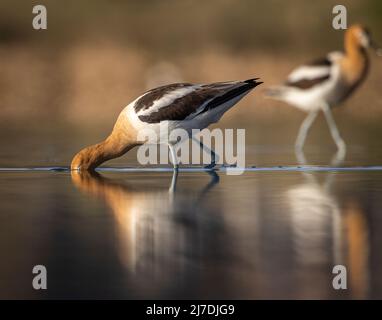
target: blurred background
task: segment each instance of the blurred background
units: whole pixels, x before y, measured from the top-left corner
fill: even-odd
[[[0,251],[7,254],[0,267],[0,298],[339,298],[382,298],[381,266],[382,262],[381,238],[382,174],[377,171],[334,172],[247,172],[241,176],[210,177],[204,173],[181,173],[175,198],[167,193],[172,173],[108,173],[103,177],[74,178],[69,172],[0,172]],[[0,5],[0,167],[67,166],[75,153],[85,146],[98,142],[108,135],[120,111],[145,90],[168,83],[179,81],[201,83],[260,77],[265,83],[257,88],[224,116],[217,126],[223,128],[246,128],[246,166],[296,165],[293,142],[305,114],[283,103],[265,99],[262,92],[266,86],[280,83],[295,66],[324,55],[329,51],[342,49],[344,32],[332,29],[332,9],[338,0],[307,1],[303,0],[219,0],[199,1],[183,0],[117,1],[85,0],[47,1],[1,0]],[[334,110],[334,116],[348,148],[344,166],[382,165],[382,60],[370,51],[371,69],[366,81],[344,105]],[[361,23],[369,26],[375,40],[382,45],[382,0],[352,0],[340,2],[348,9],[348,24]],[[305,149],[309,164],[327,166],[336,150],[324,120],[321,115],[311,130]],[[30,285],[32,265],[46,264],[49,276],[47,292],[33,290]],[[343,263],[348,267],[349,291],[334,291],[331,285],[333,264]],[[32,27],[32,6],[45,4],[48,14],[48,30],[35,31]],[[106,166],[136,165],[135,152],[110,162]]]
[[[256,131],[247,136],[258,143],[272,141],[282,145],[293,144],[299,124],[304,115],[299,111],[284,104],[264,99],[261,94],[265,86],[280,83],[295,66],[321,56],[332,50],[342,50],[343,32],[332,29],[332,8],[338,1],[327,0],[316,2],[297,0],[286,2],[281,0],[259,1],[244,0],[178,1],[161,0],[141,1],[103,1],[99,0],[71,1],[19,1],[3,0],[0,4],[0,129],[15,137],[13,142],[27,148],[31,143],[24,139],[40,140],[38,160],[67,164],[76,149],[104,138],[109,132],[119,112],[131,101],[148,89],[162,84],[181,81],[199,83],[260,77],[266,83],[224,116],[220,126],[243,127]],[[334,112],[344,136],[352,134],[354,125],[359,126],[358,134],[372,136],[379,127],[382,110],[380,91],[382,60],[371,53],[371,72],[360,90],[346,104]],[[342,2],[348,9],[348,25],[358,22],[368,25],[377,41],[382,42],[382,2],[377,0],[353,0]],[[32,7],[37,4],[45,4],[48,12],[48,30],[35,31],[32,27]],[[313,130],[311,139],[322,140],[322,135],[331,144],[327,129]],[[11,165],[5,160],[13,150],[6,150],[0,160],[0,165]],[[273,126],[283,131],[283,135],[276,135]],[[7,144],[7,138],[0,138],[1,147]],[[348,131],[345,126],[352,123]],[[61,143],[64,138],[70,141]]]

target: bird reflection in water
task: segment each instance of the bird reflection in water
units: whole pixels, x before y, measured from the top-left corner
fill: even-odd
[[[182,231],[172,227],[171,223],[174,223],[172,216],[176,215],[184,201],[184,197],[177,198],[177,184],[178,172],[174,170],[169,189],[139,184],[130,185],[124,181],[104,177],[96,172],[87,172],[71,171],[72,183],[81,191],[104,201],[109,206],[117,224],[118,232],[118,249],[121,261],[131,272],[148,268],[151,273],[160,260],[166,259],[173,260],[174,246],[182,246]],[[220,181],[216,171],[207,171],[211,178],[208,184],[197,193],[195,197],[187,197],[188,201],[192,201],[192,205],[187,205],[187,210],[198,210],[198,205],[202,205],[204,195]]]
[[[293,245],[295,250],[297,263],[300,268],[307,267],[307,270],[316,266],[332,266],[340,264],[346,266],[348,274],[348,281],[347,285],[352,298],[366,298],[368,290],[368,249],[369,245],[368,236],[368,227],[365,214],[354,198],[351,203],[340,206],[339,201],[332,189],[335,178],[339,176],[333,169],[326,173],[321,182],[318,177],[324,173],[303,172],[304,182],[296,186],[292,186],[285,194],[290,207],[293,238]],[[331,167],[341,167],[345,154],[337,152],[331,161]],[[306,159],[303,151],[298,151],[296,155],[299,165],[306,166]]]

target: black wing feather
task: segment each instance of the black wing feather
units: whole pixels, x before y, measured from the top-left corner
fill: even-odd
[[[327,74],[316,78],[302,78],[296,81],[292,81],[288,80],[285,83],[286,86],[298,88],[304,90],[309,89],[329,79],[331,74]],[[304,65],[306,67],[325,67],[329,68],[332,64],[332,61],[327,57],[322,57]]]
[[[252,89],[263,82],[256,82],[257,79],[252,79],[241,82],[223,82],[197,86],[194,90],[187,94],[174,100],[168,106],[163,106],[158,110],[145,115],[138,115],[140,120],[149,123],[158,123],[162,121],[180,121],[185,119],[195,113],[195,115],[200,114],[217,107],[230,100]],[[148,110],[154,101],[174,90],[188,86],[194,86],[190,84],[175,84],[163,87],[160,90],[154,89],[150,91],[137,101],[138,105],[135,105],[135,109],[137,113],[141,110]],[[205,103],[204,109],[198,111],[198,109]]]

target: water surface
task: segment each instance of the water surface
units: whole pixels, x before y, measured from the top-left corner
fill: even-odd
[[[72,174],[65,170],[55,171],[48,168],[67,166],[74,152],[95,139],[82,134],[74,142],[58,128],[50,130],[43,126],[41,130],[14,128],[7,130],[8,137],[0,134],[1,167],[8,170],[0,170],[0,249],[3,254],[0,266],[0,298],[240,298],[244,299],[275,298],[382,298],[382,214],[382,161],[380,140],[359,138],[359,133],[349,136],[350,129],[344,133],[350,141],[345,160],[333,164],[335,150],[328,140],[318,142],[312,137],[306,149],[307,167],[300,167],[292,148],[294,135],[290,133],[287,138],[274,136],[262,127],[247,133],[247,171],[240,175],[227,175],[224,170],[205,172],[198,170],[179,171],[175,187],[172,170],[157,170],[135,171],[134,154],[109,163],[95,175]],[[33,265],[44,264],[48,271],[48,291],[34,291],[31,286]],[[332,267],[338,264],[346,265],[348,273],[347,290],[334,290],[332,286]]]
[[[104,172],[99,175],[82,175],[65,172],[0,172],[1,208],[0,222],[1,236],[0,247],[5,256],[0,268],[3,279],[0,286],[1,297],[26,298],[307,298],[380,298],[382,289],[380,271],[382,255],[380,250],[382,221],[379,210],[382,204],[382,171],[326,172],[247,172],[240,176],[229,176],[222,173],[180,172],[175,190],[169,190],[173,176],[167,172]],[[31,270],[35,264],[44,264],[49,270],[49,289],[45,292],[35,292],[31,286]],[[348,266],[349,290],[336,292],[330,285],[333,277],[331,270],[336,263]]]

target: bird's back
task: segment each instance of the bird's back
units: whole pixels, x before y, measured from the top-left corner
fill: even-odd
[[[130,113],[133,113],[137,122],[144,124],[157,124],[163,121],[185,121],[194,119],[208,113],[212,113],[214,109],[219,109],[223,106],[233,102],[231,106],[238,101],[237,98],[241,98],[260,83],[254,79],[243,81],[222,82],[207,84],[200,84],[180,83],[167,85],[153,89],[145,93],[129,105],[130,109]]]

